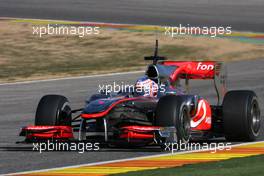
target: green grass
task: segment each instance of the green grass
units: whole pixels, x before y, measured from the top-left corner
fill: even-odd
[[[181,167],[169,168],[150,170],[117,174],[111,175],[114,176],[139,176],[137,175],[144,176],[263,176],[264,174],[264,155],[260,155],[256,156],[248,157],[232,159],[217,162],[213,162],[197,164],[193,164],[185,165]]]

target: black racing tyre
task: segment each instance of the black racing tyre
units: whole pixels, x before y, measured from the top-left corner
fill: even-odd
[[[71,126],[71,110],[68,99],[66,97],[59,95],[46,95],[41,98],[36,111],[35,120],[35,125],[41,125],[60,126]]]
[[[225,136],[228,141],[255,141],[258,136],[261,128],[261,118],[259,105],[258,100],[256,95],[253,91],[243,90],[239,90],[235,91],[229,91],[225,96],[223,102],[223,123]]]
[[[171,126],[176,127],[177,141],[178,142],[186,143],[189,142],[190,136],[190,122],[191,120],[187,105],[186,106],[185,100],[183,96],[168,95],[161,98],[160,99],[157,105],[156,112],[156,116],[155,121],[157,126],[165,127],[169,127]]]

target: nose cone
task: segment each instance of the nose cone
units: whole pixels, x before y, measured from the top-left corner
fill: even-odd
[[[106,110],[116,101],[118,100],[114,99],[98,99],[100,100],[96,100],[92,101],[86,105],[86,106],[83,111],[84,114],[87,114],[98,113]]]

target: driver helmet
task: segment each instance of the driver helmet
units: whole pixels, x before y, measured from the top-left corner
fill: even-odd
[[[135,89],[136,87],[136,92],[140,95],[147,97],[157,97],[158,89],[158,84],[153,80],[148,78],[148,77],[145,76],[140,78],[136,81]]]

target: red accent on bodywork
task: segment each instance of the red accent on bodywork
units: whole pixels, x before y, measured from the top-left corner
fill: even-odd
[[[135,125],[131,126],[126,126],[121,128],[123,131],[123,135],[122,133],[119,137],[121,138],[134,139],[149,139],[154,138],[154,132],[160,129],[160,127],[154,126],[138,126]]]
[[[191,122],[191,129],[194,130],[209,130],[211,129],[212,117],[211,109],[210,105],[206,100],[202,99],[198,101],[198,105],[197,110],[194,116],[192,117]]]
[[[121,129],[126,130],[130,131],[129,130],[133,131],[144,132],[152,132],[156,130],[159,130],[160,128],[161,127],[153,126],[138,126],[135,125],[131,126],[126,126],[121,128]]]
[[[180,74],[183,78],[185,78],[186,76],[187,75],[189,79],[213,79],[215,74],[215,68],[217,64],[217,62],[213,61],[162,61],[164,62],[160,62],[160,64],[171,66],[176,66],[178,67],[171,76],[170,74],[170,79],[173,81],[175,81]]]
[[[154,137],[154,135],[152,134],[145,134],[137,133],[130,131],[129,132],[122,134],[119,136],[120,138],[131,139],[153,139]]]
[[[22,129],[21,133],[25,135],[27,139],[37,138],[42,139],[54,138],[55,139],[69,139],[75,137],[73,136],[72,127],[68,126],[29,126],[22,128]]]

